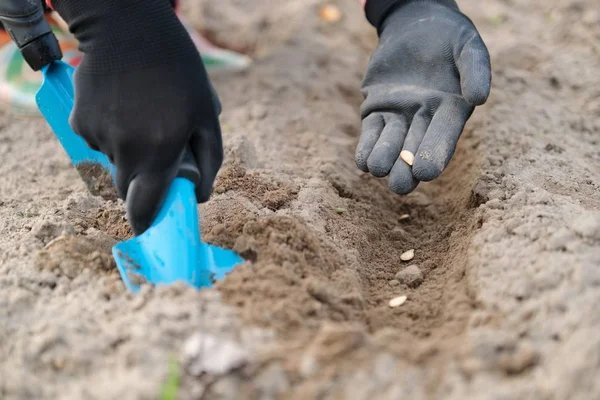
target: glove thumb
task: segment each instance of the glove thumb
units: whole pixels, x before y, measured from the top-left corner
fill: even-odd
[[[491,82],[491,74],[490,55],[483,41],[479,35],[475,34],[464,46],[456,62],[460,74],[462,94],[466,101],[475,106],[483,104],[486,102],[490,92]]]

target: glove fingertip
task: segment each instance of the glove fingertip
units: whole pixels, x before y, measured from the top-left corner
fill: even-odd
[[[369,170],[367,164],[368,157],[366,157],[362,151],[357,151],[355,157],[355,163],[357,167],[358,168],[365,173],[370,171]]]
[[[459,71],[461,79],[461,88],[463,96],[467,102],[474,106],[482,105],[486,102],[490,93],[491,85],[491,65],[489,53],[482,40],[479,36],[474,36],[464,48],[460,56],[458,63]]]
[[[212,190],[206,190],[203,188],[198,188],[195,193],[197,198],[198,203],[203,203],[207,202],[210,198]]]
[[[142,175],[138,175],[130,181],[127,191],[126,206],[127,216],[133,231],[137,236],[146,231],[151,225],[159,211],[168,190],[170,181],[168,174],[158,177],[146,174]]]
[[[463,95],[466,101],[470,104],[474,106],[479,106],[485,104],[489,96],[490,90],[490,84],[484,82],[476,83],[466,82],[462,84],[463,88]]]
[[[369,172],[369,168],[368,161],[385,125],[382,115],[379,113],[372,113],[365,117],[362,122],[362,129],[360,139],[355,151],[355,162],[357,167],[364,172]]]
[[[412,168],[412,174],[417,180],[426,182],[431,181],[439,177],[445,168],[445,163],[437,162],[432,160],[428,160],[418,156]]]

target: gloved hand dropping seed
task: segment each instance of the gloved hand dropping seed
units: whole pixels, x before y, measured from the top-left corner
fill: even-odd
[[[390,2],[370,0],[366,4],[367,18],[377,27],[380,38],[378,47],[372,55],[362,86],[365,99],[361,108],[362,132],[356,152],[356,164],[360,169],[377,177],[389,176],[389,189],[400,194],[406,194],[414,190],[420,181],[431,181],[440,175],[449,163],[465,124],[477,105],[485,103],[490,92],[491,72],[489,53],[476,28],[452,0],[427,1],[423,0]],[[381,5],[370,13],[370,5]],[[394,5],[386,9],[385,4]]]

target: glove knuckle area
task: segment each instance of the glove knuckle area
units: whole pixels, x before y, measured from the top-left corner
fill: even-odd
[[[361,113],[363,120],[371,114],[375,113],[388,112],[399,113],[411,118],[419,109],[424,107],[430,110],[434,110],[442,101],[442,92],[415,85],[411,85],[391,82],[374,85],[366,89],[367,95],[361,106]]]
[[[74,110],[69,119],[69,125],[74,132],[85,140],[89,147],[93,149],[93,150],[107,152],[108,143],[103,139],[105,130],[102,123],[94,124],[90,118],[85,118],[86,113],[81,113]]]
[[[77,113],[78,112],[73,112],[69,119],[69,124],[73,131],[87,140],[95,136],[96,132],[89,123],[87,119],[81,117],[81,114]]]

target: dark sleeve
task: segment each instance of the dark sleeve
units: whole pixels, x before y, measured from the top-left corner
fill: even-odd
[[[413,2],[421,2],[438,3],[453,8],[458,9],[457,3],[453,0],[367,0],[365,6],[365,12],[367,20],[375,27],[379,28],[382,22],[389,13],[395,8],[401,5]]]

